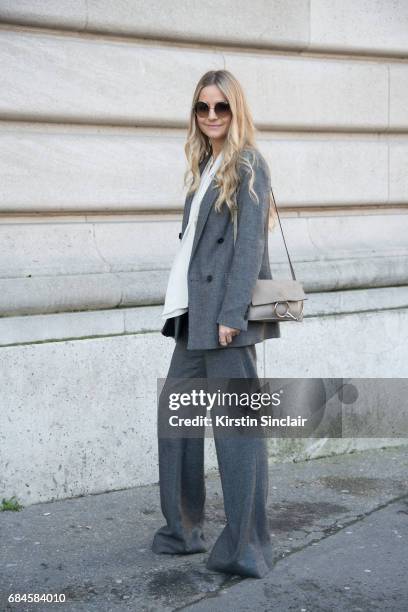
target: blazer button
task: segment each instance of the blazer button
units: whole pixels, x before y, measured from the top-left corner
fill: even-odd
[[[207,277],[207,281],[210,282],[211,282],[213,278],[212,275],[208,275]]]
[[[224,242],[224,238],[222,237],[220,238],[219,238],[217,242],[219,243],[223,243]]]
[[[180,240],[182,237],[182,232],[180,232],[178,236]]]

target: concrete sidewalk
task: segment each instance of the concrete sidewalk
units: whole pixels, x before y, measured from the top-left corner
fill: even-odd
[[[159,490],[157,485],[30,506],[20,512],[4,512],[0,514],[0,611],[12,610],[123,611],[217,610],[338,611],[408,611],[408,446],[367,451],[298,463],[270,464],[269,516],[275,551],[275,566],[267,576],[260,580],[211,572],[204,567],[209,553],[176,556],[156,555],[150,550],[151,539],[155,530],[164,523],[159,504]],[[225,522],[222,493],[218,477],[212,476],[207,479],[206,523],[205,532],[210,550]],[[65,593],[66,603],[7,604],[9,593]]]

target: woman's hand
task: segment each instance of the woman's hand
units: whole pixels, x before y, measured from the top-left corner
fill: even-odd
[[[233,328],[220,324],[219,325],[219,342],[222,346],[226,346],[230,343],[232,342],[232,337],[237,335],[239,334],[241,330],[239,329]]]

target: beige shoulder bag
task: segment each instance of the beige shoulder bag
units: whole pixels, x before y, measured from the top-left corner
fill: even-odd
[[[297,281],[286,244],[280,219],[273,192],[271,186],[272,197],[278,217],[280,227],[291,271],[292,280],[257,279],[248,313],[248,320],[259,321],[296,321],[301,322],[303,319],[303,308],[304,300],[307,299],[301,283]],[[235,245],[237,233],[237,211],[235,208],[233,217],[234,221],[234,245]],[[265,240],[268,240],[268,229],[269,207],[265,232]]]

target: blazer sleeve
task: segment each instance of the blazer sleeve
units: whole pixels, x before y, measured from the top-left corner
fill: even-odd
[[[257,194],[259,203],[254,200],[249,191],[249,170],[243,165],[243,174],[237,196],[238,212],[237,210],[238,222],[237,235],[230,272],[222,305],[217,318],[217,323],[246,331],[248,326],[248,321],[245,316],[250,304],[254,288],[261,268],[265,244],[265,234],[269,204],[270,178],[270,173],[268,165],[262,155],[257,151],[254,166],[254,178],[253,189]]]

